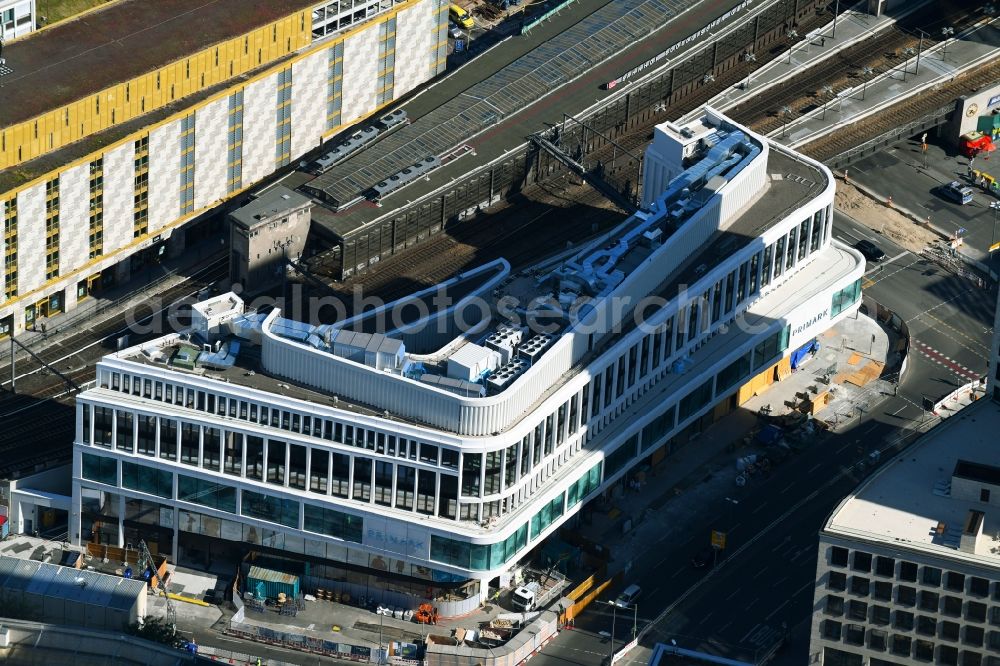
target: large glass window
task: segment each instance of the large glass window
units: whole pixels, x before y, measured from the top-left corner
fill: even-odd
[[[742,379],[749,375],[751,363],[749,351],[741,357],[738,358],[721,371],[717,375],[716,391],[721,394]]]
[[[853,305],[861,297],[861,284],[860,279],[850,285],[834,293],[832,298],[831,311],[831,317],[836,316]]]
[[[485,487],[485,495],[499,493],[501,489],[501,469],[502,451],[491,451],[486,454]]]
[[[310,478],[309,487],[310,491],[324,494],[328,493],[329,455],[328,451],[314,448],[311,453],[310,466]]]
[[[221,433],[218,428],[210,427],[205,427],[203,433],[203,449],[202,464],[203,468],[213,471],[219,471],[221,458]]]
[[[626,465],[637,456],[638,433],[631,437],[608,456],[606,460],[606,477],[610,478],[626,466]]]
[[[473,497],[477,497],[481,496],[480,489],[480,473],[482,465],[482,454],[476,453],[464,453],[462,456],[462,469],[461,490],[462,496]]]
[[[642,429],[641,440],[642,450],[644,451],[650,448],[665,436],[674,427],[675,405],[671,405],[662,412]]]
[[[114,412],[113,408],[94,406],[94,444],[99,446],[110,447],[112,438],[112,429]]]
[[[182,423],[180,431],[181,433],[181,462],[190,465],[197,465],[199,461],[200,427],[196,425],[188,423]]]
[[[289,444],[289,472],[288,485],[293,488],[303,490],[306,488],[306,447],[299,445]]]
[[[122,411],[116,411],[116,449],[129,452],[133,452],[134,448],[134,443],[133,422],[134,418],[132,412]]]
[[[178,478],[178,500],[189,502],[231,513],[236,513],[236,488],[207,480],[180,474]]]
[[[263,480],[264,466],[264,441],[262,437],[249,435],[246,438],[246,478],[257,480]]]
[[[584,501],[590,493],[594,492],[600,485],[601,479],[601,470],[602,464],[600,463],[594,466],[567,489],[567,508],[571,508],[581,501]]]
[[[82,453],[82,467],[81,474],[83,478],[113,486],[117,486],[117,461],[113,458],[109,458],[86,453]]]
[[[565,493],[560,493],[537,512],[531,519],[531,540],[535,539],[556,520],[563,515]]]
[[[159,418],[159,455],[161,459],[173,461],[177,461],[177,440],[178,432],[176,420],[171,419]]]
[[[281,498],[276,496],[259,493],[243,489],[242,494],[241,514],[245,516],[260,519],[294,528],[298,527],[299,504],[296,500]]]
[[[443,518],[454,519],[456,518],[458,507],[458,477],[453,475],[445,474],[441,474],[439,480],[440,484],[438,500],[438,516]]]
[[[361,517],[334,510],[319,507],[306,503],[303,508],[303,529],[312,532],[361,544],[363,537],[363,521]]]
[[[349,494],[350,458],[347,454],[333,452],[331,455],[331,494],[337,497],[347,498]]]
[[[173,476],[171,472],[157,469],[144,465],[137,464],[122,460],[122,487],[166,498],[171,498],[173,494]]]
[[[395,504],[396,508],[407,510],[412,510],[414,505],[416,473],[413,467],[402,465],[398,465],[396,469],[396,493]]]
[[[238,476],[242,475],[242,460],[243,438],[242,434],[226,431],[224,434],[224,452],[223,471],[227,474]]]
[[[137,451],[140,455],[155,456],[156,432],[156,417],[145,415],[139,415],[137,421]]]
[[[375,462],[374,497],[375,503],[385,506],[391,506],[392,498],[393,464],[379,460]]]
[[[417,502],[417,511],[427,515],[433,515],[435,510],[435,499],[436,473],[428,470],[418,470],[418,477]]]
[[[710,379],[686,395],[679,403],[679,413],[678,418],[681,422],[693,415],[711,401],[713,389],[713,381]]]
[[[285,485],[285,479],[286,443],[278,440],[269,439],[267,443],[267,471],[266,482],[281,485]]]
[[[371,502],[372,472],[372,460],[358,457],[353,460],[354,471],[352,499],[365,502]]]

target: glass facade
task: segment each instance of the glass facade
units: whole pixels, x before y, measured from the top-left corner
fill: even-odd
[[[126,461],[122,461],[122,487],[165,498],[173,498],[173,474],[168,471]]]
[[[275,496],[244,490],[242,496],[241,515],[259,519],[295,528],[298,528],[299,512],[299,502]]]
[[[431,560],[458,567],[481,571],[497,568],[513,559],[521,549],[527,545],[528,525],[522,525],[519,529],[503,541],[492,544],[473,544],[436,535],[431,535]],[[559,499],[561,508],[562,495]]]
[[[215,482],[181,474],[178,478],[178,500],[190,502],[229,513],[236,513],[236,488]]]
[[[303,506],[304,518],[303,529],[311,532],[361,544],[363,535],[363,518],[342,512],[318,507],[307,503]]]

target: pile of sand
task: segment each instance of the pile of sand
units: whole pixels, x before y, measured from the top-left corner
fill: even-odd
[[[913,252],[918,252],[925,247],[941,239],[935,232],[918,224],[908,217],[865,194],[849,183],[838,181],[835,202],[836,208],[861,224],[886,237],[903,247]]]

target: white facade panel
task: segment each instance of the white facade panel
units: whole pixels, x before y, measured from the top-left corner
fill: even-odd
[[[321,50],[293,64],[292,72],[292,136],[291,153],[293,158],[303,155],[321,142],[325,125],[327,105],[327,86],[328,50]]]
[[[132,241],[134,225],[133,209],[134,199],[134,143],[129,141],[105,154],[104,159],[104,253],[108,254],[124,247]]]
[[[0,0],[0,38],[10,40],[25,36],[34,30],[37,19],[35,0]]]
[[[275,170],[275,150],[277,73],[246,86],[244,93],[243,154],[242,167],[242,182],[244,186],[250,186]]]
[[[45,281],[45,183],[41,182],[18,194],[18,257],[19,261],[18,284],[18,292],[23,295],[40,287]]]
[[[83,163],[63,173],[60,178],[60,220],[73,221],[71,226],[61,227],[60,238],[60,274],[66,274],[88,262],[89,241],[89,163]],[[86,220],[88,224],[82,232],[75,227],[77,220]]]
[[[228,97],[223,97],[196,111],[195,152],[196,157],[195,196],[194,206],[196,210],[204,208],[225,197],[226,193],[226,183],[228,144]]]
[[[436,11],[435,3],[423,2],[400,11],[397,18],[396,53],[394,79],[394,97],[401,97],[425,80],[428,74],[427,58],[437,38]]]
[[[149,192],[148,197],[149,231],[153,232],[171,223],[179,217],[180,207],[180,131],[181,119],[177,119],[149,132]]]
[[[347,124],[373,111],[375,107],[378,65],[379,31],[376,24],[371,27],[353,35],[345,40],[344,49],[343,97],[342,116],[342,123]]]

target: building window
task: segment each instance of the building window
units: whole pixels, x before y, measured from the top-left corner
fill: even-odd
[[[236,513],[236,488],[200,478],[179,474],[178,479],[178,500],[192,503],[230,513]]]
[[[907,631],[912,631],[915,619],[913,614],[907,611],[895,610],[893,617],[893,627],[900,630]]]
[[[924,635],[933,636],[936,632],[937,622],[933,617],[927,616],[917,616],[916,629],[917,633]]]
[[[872,591],[872,595],[874,599],[884,601],[891,601],[892,597],[892,583],[877,581],[873,584]]]
[[[937,612],[939,605],[939,595],[936,593],[922,590],[919,594],[919,602],[918,606],[920,610],[932,612]]]
[[[947,621],[941,621],[939,628],[939,637],[947,640],[956,642],[959,640],[960,630],[960,626],[958,623]]]
[[[895,561],[893,558],[878,556],[875,560],[875,573],[879,576],[890,577],[894,576],[895,570]]]
[[[823,638],[832,641],[840,641],[842,632],[842,623],[832,620],[826,619],[821,622],[821,633]]]
[[[839,617],[843,615],[845,606],[845,600],[841,597],[827,594],[826,597],[825,610],[826,614],[836,617]]]
[[[82,461],[81,476],[85,479],[113,486],[117,486],[117,461],[113,458],[104,457],[86,453],[82,453]]]
[[[845,643],[859,646],[864,644],[865,630],[864,625],[856,624],[847,624],[844,636]]]
[[[942,577],[942,573],[941,569],[928,566],[924,566],[922,570],[922,583],[929,586],[940,587]]]
[[[899,572],[898,576],[900,580],[910,582],[916,582],[917,580],[918,567],[915,563],[903,561],[904,562],[900,562]]]
[[[967,625],[963,629],[963,637],[962,642],[973,647],[982,647],[984,642],[985,632],[983,628]]]
[[[943,604],[941,612],[946,615],[953,617],[957,617],[961,616],[963,603],[960,598],[952,596],[945,596],[943,599]]]
[[[869,594],[870,582],[868,578],[857,576],[851,576],[851,593],[855,595],[866,596]]]
[[[982,623],[986,621],[987,611],[987,607],[985,604],[977,602],[970,601],[966,603],[965,618],[969,621]]]
[[[247,490],[242,490],[241,515],[275,523],[294,528],[298,528],[299,505],[297,501],[259,493]]]
[[[948,590],[958,592],[964,592],[965,586],[965,576],[959,573],[948,571],[945,576],[945,588]]]
[[[890,652],[895,655],[908,657],[911,652],[911,645],[912,639],[908,636],[893,633],[890,645]]]
[[[914,648],[914,657],[918,660],[928,662],[932,661],[934,657],[934,643],[923,640],[916,640]]]
[[[868,609],[868,605],[867,603],[855,600],[850,600],[848,607],[848,616],[850,619],[862,621],[867,621]]]
[[[327,536],[357,543],[361,543],[363,539],[363,521],[361,517],[338,511],[319,507],[306,503],[303,508],[303,529],[308,531]]]
[[[887,644],[887,633],[884,631],[876,629],[870,629],[868,632],[868,648],[875,651],[883,652],[886,650]]]
[[[881,625],[884,626],[890,624],[891,614],[890,608],[886,606],[872,605],[872,615],[871,620],[873,624]]]
[[[173,475],[170,471],[156,469],[152,467],[137,464],[122,460],[122,487],[165,498],[171,498],[173,494]]]

